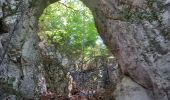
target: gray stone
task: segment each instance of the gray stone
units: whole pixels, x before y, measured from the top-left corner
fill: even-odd
[[[115,89],[114,94],[115,100],[154,100],[153,97],[152,92],[151,92],[148,90],[144,88],[127,77],[124,77],[122,80],[117,86],[116,91]]]
[[[170,40],[169,31],[169,11],[170,13],[169,4],[169,0],[157,2],[154,3],[153,7],[149,7],[146,3],[146,0],[81,0],[92,11],[97,29],[104,42],[117,59],[120,68],[122,72],[123,80],[121,81],[122,78],[118,79],[120,82],[117,82],[117,89],[115,92],[117,96],[116,99],[119,100],[170,100],[170,82],[169,73],[170,69],[169,64]],[[19,3],[18,0],[0,0],[0,17],[4,23],[3,22],[3,26],[11,24],[7,28],[9,32],[13,32],[13,23],[16,22],[16,18],[21,19],[17,25],[9,47],[13,49],[18,50],[16,53],[17,56],[6,56],[11,54],[11,52],[7,52],[3,64],[0,68],[0,82],[6,81],[9,82],[14,76],[18,79],[14,80],[13,88],[23,93],[23,98],[28,98],[33,99],[36,97],[37,91],[36,92],[37,86],[38,78],[35,76],[40,74],[38,67],[42,62],[40,61],[44,61],[43,65],[46,75],[53,78],[51,82],[53,82],[51,87],[55,87],[58,91],[60,89],[53,85],[62,85],[61,93],[65,84],[62,82],[68,82],[64,78],[65,73],[67,72],[67,68],[60,66],[61,61],[56,61],[57,56],[51,57],[54,55],[48,52],[48,59],[44,59],[43,55],[38,54],[42,51],[38,46],[39,39],[36,33],[38,32],[38,19],[41,14],[45,8],[50,3],[57,2],[57,0],[36,0],[35,4],[31,4],[30,0],[23,0],[19,9],[16,9]],[[148,14],[152,15],[152,10],[156,11],[157,16],[161,19],[155,19],[151,18],[153,22],[149,19],[142,20],[138,17],[127,19],[123,12],[127,10],[129,6],[134,13],[135,14],[145,9]],[[2,44],[0,52],[1,56],[6,45],[3,45],[9,40],[8,36],[10,33],[2,31],[0,35],[1,39],[0,43]],[[159,5],[165,8],[163,13],[159,10]],[[120,88],[124,89],[123,92],[116,91],[122,89]],[[4,95],[9,93],[0,93],[6,97],[8,96]],[[10,68],[10,73],[7,73],[9,66]],[[58,82],[62,77],[64,81]],[[160,22],[164,25],[159,26]],[[51,64],[50,69],[49,68],[48,64]],[[11,78],[7,79],[9,75]],[[58,72],[60,74],[54,74]],[[18,77],[23,76],[20,78]],[[125,77],[126,76],[130,78]]]

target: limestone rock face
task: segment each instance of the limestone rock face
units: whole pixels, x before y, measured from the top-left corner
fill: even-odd
[[[48,87],[49,91],[51,91],[56,92],[61,94],[59,95],[65,95],[65,97],[68,93],[68,82],[67,73],[69,70],[71,66],[70,66],[69,62],[66,57],[65,57],[60,53],[56,50],[55,51],[55,47],[51,45],[50,47],[47,42],[43,41],[39,43],[39,45],[42,56],[43,63],[41,64],[43,65],[41,69],[44,69],[44,71],[42,70],[46,79],[47,85],[47,89]]]
[[[122,73],[124,77],[119,79],[123,81],[117,82],[117,87],[114,93],[116,100],[170,100],[170,32],[169,24],[170,17],[170,4],[169,0],[98,0],[80,0],[90,8],[93,14],[95,20],[96,26],[100,35],[113,54],[114,54],[123,73]],[[38,19],[45,7],[51,3],[58,1],[56,0],[0,0],[0,64],[0,99],[5,100],[9,98],[13,100],[20,98],[34,99],[37,98],[38,92],[38,79],[37,75],[41,73],[41,67],[43,59],[40,52],[41,52],[38,46],[39,39],[37,35],[38,29]],[[128,94],[126,90],[130,91],[132,93]],[[123,89],[123,91],[117,91]],[[136,92],[133,92],[134,88]]]
[[[170,67],[169,62],[170,45],[169,30],[169,1],[164,1],[158,0],[154,2],[149,0],[141,0],[139,3],[138,0],[93,0],[93,2],[86,0],[81,0],[92,10],[98,31],[106,44],[112,52],[116,57],[124,75],[129,77],[135,82],[143,87],[147,92],[151,91],[153,93],[153,97],[151,99],[147,98],[147,100],[170,100],[170,83],[169,76],[170,70],[169,72]],[[136,98],[138,94],[131,93],[132,97],[135,97],[130,100],[136,100],[139,98]],[[141,12],[147,13],[147,17]],[[120,100],[127,100],[124,98],[120,98]],[[145,98],[142,99],[145,100]]]
[[[34,6],[32,0],[0,0],[0,58],[0,91],[0,96],[1,100],[18,100],[19,98],[23,98],[28,99],[37,98],[38,94],[37,87],[38,78],[37,75],[40,74],[38,66],[42,65],[42,59],[37,45],[39,40],[37,33],[38,28],[38,24],[37,9],[43,8],[44,4],[47,2],[39,3],[41,6],[37,5],[37,7],[33,8]]]
[[[116,97],[115,100],[154,100],[153,97],[152,92],[148,92],[147,90],[136,83],[132,81],[132,80],[127,77],[124,77],[121,82],[117,85],[117,89],[113,92],[117,95],[114,96]]]

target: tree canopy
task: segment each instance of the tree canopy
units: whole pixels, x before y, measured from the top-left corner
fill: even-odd
[[[101,54],[101,50],[106,53],[107,52],[106,47],[100,47],[101,44],[95,42],[101,41],[101,40],[98,35],[91,12],[83,3],[78,0],[69,0],[65,1],[63,0],[50,5],[45,9],[43,14],[42,15],[39,20],[40,33],[39,34],[41,38],[48,40],[49,43],[55,44],[56,48],[63,53],[68,57],[74,59],[84,58],[88,58],[93,55],[99,55]]]

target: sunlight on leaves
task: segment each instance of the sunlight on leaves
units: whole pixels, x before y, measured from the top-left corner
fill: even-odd
[[[98,55],[102,54],[101,49],[105,50],[107,55],[107,51],[106,47],[102,45],[97,43],[97,41],[99,41],[98,35],[93,18],[93,16],[91,12],[83,3],[78,0],[62,0],[53,4],[52,4],[45,9],[43,14],[42,15],[39,20],[39,28],[40,30],[39,35],[42,40],[46,40],[50,43],[53,44],[57,44],[56,49],[63,53],[68,57],[75,60],[79,59],[83,56],[86,60],[87,59],[91,56]]]

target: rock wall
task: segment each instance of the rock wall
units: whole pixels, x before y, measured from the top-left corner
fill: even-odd
[[[170,83],[169,76],[170,70],[169,63],[170,47],[169,42],[170,44],[169,33],[169,18],[169,0],[153,0],[155,1],[149,0],[96,0],[90,1],[86,0],[82,0],[91,10],[93,13],[97,28],[106,45],[108,46],[114,55],[115,55],[124,75],[129,77],[131,80],[139,85],[143,88],[140,92],[151,92],[151,94],[143,93],[146,95],[149,95],[144,97],[151,97],[146,99],[143,97],[137,98],[136,94],[130,94],[133,95],[131,98],[121,94],[122,98],[116,97],[116,100],[143,100],[153,100],[151,99],[158,100],[170,100]],[[124,86],[123,89],[125,89],[128,87]],[[118,84],[125,84],[121,82]],[[115,89],[118,90],[119,86]]]
[[[69,86],[73,85],[71,91],[70,91],[72,94],[72,91],[78,91],[81,95],[81,92],[86,91],[85,96],[90,100],[94,97],[95,98],[98,100],[99,98],[103,100],[113,100],[114,97],[113,92],[115,90],[117,83],[119,83],[122,76],[121,71],[116,62],[114,58],[112,58],[104,56],[98,56],[95,58],[95,62],[93,61],[91,62],[95,63],[95,66],[93,66],[93,69],[87,70],[76,71],[70,72],[70,77],[72,77],[68,80],[73,84],[69,84]]]
[[[94,16],[96,26],[100,35],[113,54],[115,55],[123,73],[124,78],[120,78],[121,81],[117,83],[117,87],[114,93],[116,100],[170,100],[170,94],[170,48],[169,21],[170,17],[169,0],[82,0],[91,10]],[[44,8],[51,3],[58,1],[56,0],[0,0],[0,54],[2,63],[0,69],[0,99],[13,98],[13,99],[22,98],[36,98],[38,93],[37,86],[38,77],[36,76],[41,72],[38,66],[42,66],[42,59],[38,45],[39,39],[37,35],[38,29],[38,18],[41,14]],[[128,95],[128,91],[132,91],[135,89],[136,93],[132,92]],[[119,90],[123,90],[119,92]]]
[[[113,90],[114,87],[115,89],[116,83],[120,81],[119,78],[121,74],[120,68],[118,66],[114,58],[110,59],[109,57],[105,56],[97,56],[94,61],[88,62],[94,64],[92,68],[94,69],[82,70],[78,70],[70,71],[70,75],[72,76],[74,81],[80,90],[81,89],[91,89],[96,90],[98,89],[100,91],[99,89],[109,89]]]
[[[42,12],[44,8],[47,3],[47,1],[40,2],[40,0],[36,2],[34,1],[36,0],[0,0],[0,54],[0,99],[3,100],[7,100],[8,98],[12,98],[9,100],[17,100],[20,98],[30,99],[33,98],[37,98],[39,93],[38,88],[38,75],[40,74],[39,70],[40,70],[38,66],[42,66],[42,59],[38,45],[39,39],[38,34],[37,36],[38,26],[38,17]]]
[[[67,58],[62,55],[62,54],[58,52],[53,45],[48,45],[48,43],[44,41],[42,42],[40,42],[39,45],[42,56],[43,63],[42,64],[42,69],[41,67],[44,76],[46,80],[46,85],[48,89],[48,91],[56,93],[59,95],[67,96],[68,94],[68,79],[67,74],[69,70],[71,67],[71,65]]]
[[[141,86],[135,82],[133,81],[129,78],[125,76],[122,80],[117,86],[117,88],[114,92],[114,94],[115,100],[154,100],[151,92],[149,92]]]

